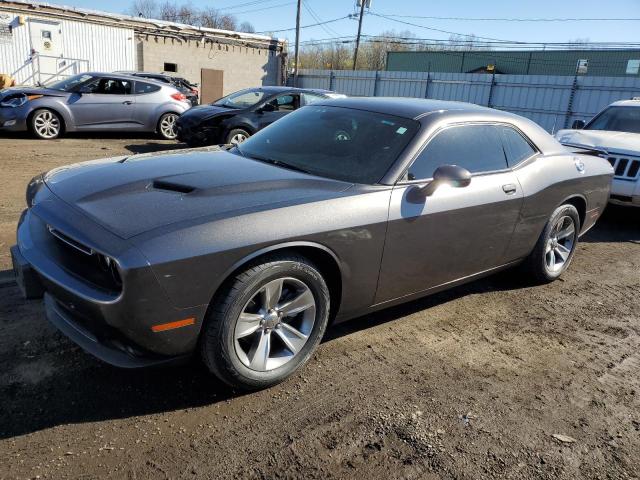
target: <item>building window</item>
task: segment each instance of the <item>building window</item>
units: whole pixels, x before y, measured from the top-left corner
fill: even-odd
[[[630,59],[627,64],[626,73],[627,74],[632,75],[636,75],[639,73],[640,69],[640,59]]]
[[[165,62],[164,65],[163,71],[168,72],[176,72],[178,71],[177,64],[175,63],[171,63]]]
[[[577,63],[576,72],[577,74],[582,75],[587,74],[588,68],[588,63],[589,63],[588,59],[579,59]]]

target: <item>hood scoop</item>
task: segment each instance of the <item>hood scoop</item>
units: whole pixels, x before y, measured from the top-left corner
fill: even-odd
[[[175,193],[184,194],[188,194],[194,191],[195,187],[191,186],[163,180],[154,180],[151,186],[153,189]]]

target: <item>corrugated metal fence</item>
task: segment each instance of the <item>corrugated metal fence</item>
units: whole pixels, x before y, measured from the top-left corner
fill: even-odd
[[[640,96],[640,78],[604,77],[485,74],[367,71],[301,70],[298,79],[298,86],[305,88],[323,88],[354,96],[397,96],[470,102],[515,113],[531,119],[550,132],[569,127],[575,119],[588,120],[613,101]]]

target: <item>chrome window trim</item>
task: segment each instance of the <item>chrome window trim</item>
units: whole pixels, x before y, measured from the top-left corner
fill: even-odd
[[[496,170],[472,173],[472,177],[490,175],[509,172],[522,167],[525,163],[532,163],[541,153],[540,149],[534,144],[528,136],[524,134],[521,130],[511,123],[494,121],[476,121],[472,122],[457,122],[448,124],[438,128],[429,136],[420,149],[413,157],[394,185],[406,185],[423,184],[433,181],[433,177],[413,180],[405,180],[408,171],[432,140],[443,131],[449,128],[455,127],[481,125],[496,126],[502,126],[513,129],[523,137],[535,151],[532,155],[522,160],[512,167],[508,165],[506,157],[504,158],[508,168]]]

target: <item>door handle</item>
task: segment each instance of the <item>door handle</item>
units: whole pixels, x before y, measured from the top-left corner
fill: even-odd
[[[130,101],[126,101],[122,102],[124,105],[130,105],[134,102]]]
[[[506,184],[501,187],[506,194],[511,195],[515,193],[516,193],[517,188],[515,184]]]

